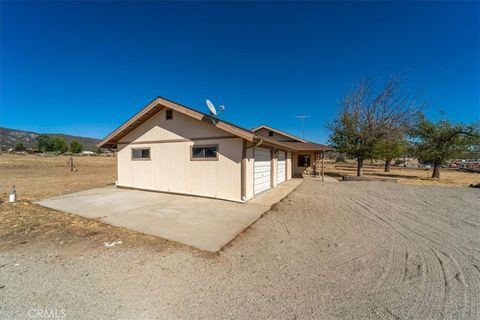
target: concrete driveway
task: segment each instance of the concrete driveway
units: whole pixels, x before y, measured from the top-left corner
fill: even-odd
[[[98,219],[106,223],[180,242],[204,250],[214,252],[218,251],[254,222],[275,203],[281,200],[298,186],[303,181],[299,179],[292,179],[262,194],[245,204],[213,199],[153,192],[122,189],[112,186],[94,189],[42,200],[37,203],[43,206],[93,219]]]

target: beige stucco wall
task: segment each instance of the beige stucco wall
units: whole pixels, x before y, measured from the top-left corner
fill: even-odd
[[[253,182],[254,176],[254,156],[253,152],[254,148],[251,144],[252,143],[248,143],[246,152],[247,158],[246,175],[245,173],[246,179],[246,200],[251,200],[254,196],[254,180]]]
[[[241,201],[241,161],[243,140],[210,125],[173,111],[173,120],[165,120],[165,111],[161,111],[125,137],[120,141],[128,143],[118,145],[118,182],[119,186],[178,193],[199,195],[237,201]],[[194,144],[198,145],[213,144],[218,144],[219,160],[191,160],[191,148]],[[131,147],[137,148],[144,147],[150,147],[150,160],[131,160]],[[201,139],[207,137],[211,139]]]
[[[232,135],[225,131],[219,129],[209,124],[192,118],[177,112],[173,111],[173,120],[165,120],[165,110],[162,110],[152,117],[139,127],[120,140],[120,142],[133,142],[162,140],[183,139],[195,139],[207,137],[230,136]]]

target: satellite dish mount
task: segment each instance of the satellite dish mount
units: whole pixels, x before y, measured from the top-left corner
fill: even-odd
[[[208,108],[210,112],[210,118],[212,122],[213,126],[214,124],[215,126],[218,121],[218,117],[221,113],[225,111],[225,107],[222,105],[219,106],[220,111],[218,113],[212,102],[208,99],[206,99],[206,103]]]

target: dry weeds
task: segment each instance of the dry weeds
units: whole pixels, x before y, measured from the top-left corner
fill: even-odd
[[[0,204],[0,250],[12,248],[16,246],[33,242],[64,244],[76,242],[85,242],[85,244],[93,244],[98,247],[99,243],[115,241],[121,239],[125,246],[139,244],[150,244],[158,246],[171,246],[176,245],[163,239],[120,228],[111,226],[95,220],[88,219],[42,207],[31,202],[43,198],[103,186],[114,183],[115,179],[115,157],[75,157],[76,171],[72,173],[67,163],[69,157],[63,156],[52,157],[5,155],[0,155],[0,162],[1,182],[0,180],[1,200],[6,201],[12,185],[16,185],[19,202],[13,204],[6,202]]]
[[[431,179],[432,169],[419,169],[396,167],[392,167],[390,173],[384,172],[383,166],[373,165],[366,165],[364,169],[364,176],[372,176],[385,177],[397,179],[399,183],[411,185],[417,185],[436,186],[440,185],[453,186],[459,186],[463,187],[472,184],[480,182],[480,173],[470,173],[458,171],[455,169],[441,169],[441,179]],[[352,162],[339,163],[327,162],[325,165],[325,174],[337,177],[348,176],[352,176],[356,175],[356,164]]]

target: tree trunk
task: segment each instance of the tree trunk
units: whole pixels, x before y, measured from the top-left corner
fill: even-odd
[[[391,164],[392,159],[389,159],[385,161],[385,170],[383,171],[387,172],[390,172]]]
[[[440,177],[440,171],[441,163],[436,161],[435,160],[434,164],[432,176],[432,178],[435,178],[439,179]]]
[[[362,176],[363,174],[363,158],[357,158],[357,176]]]

